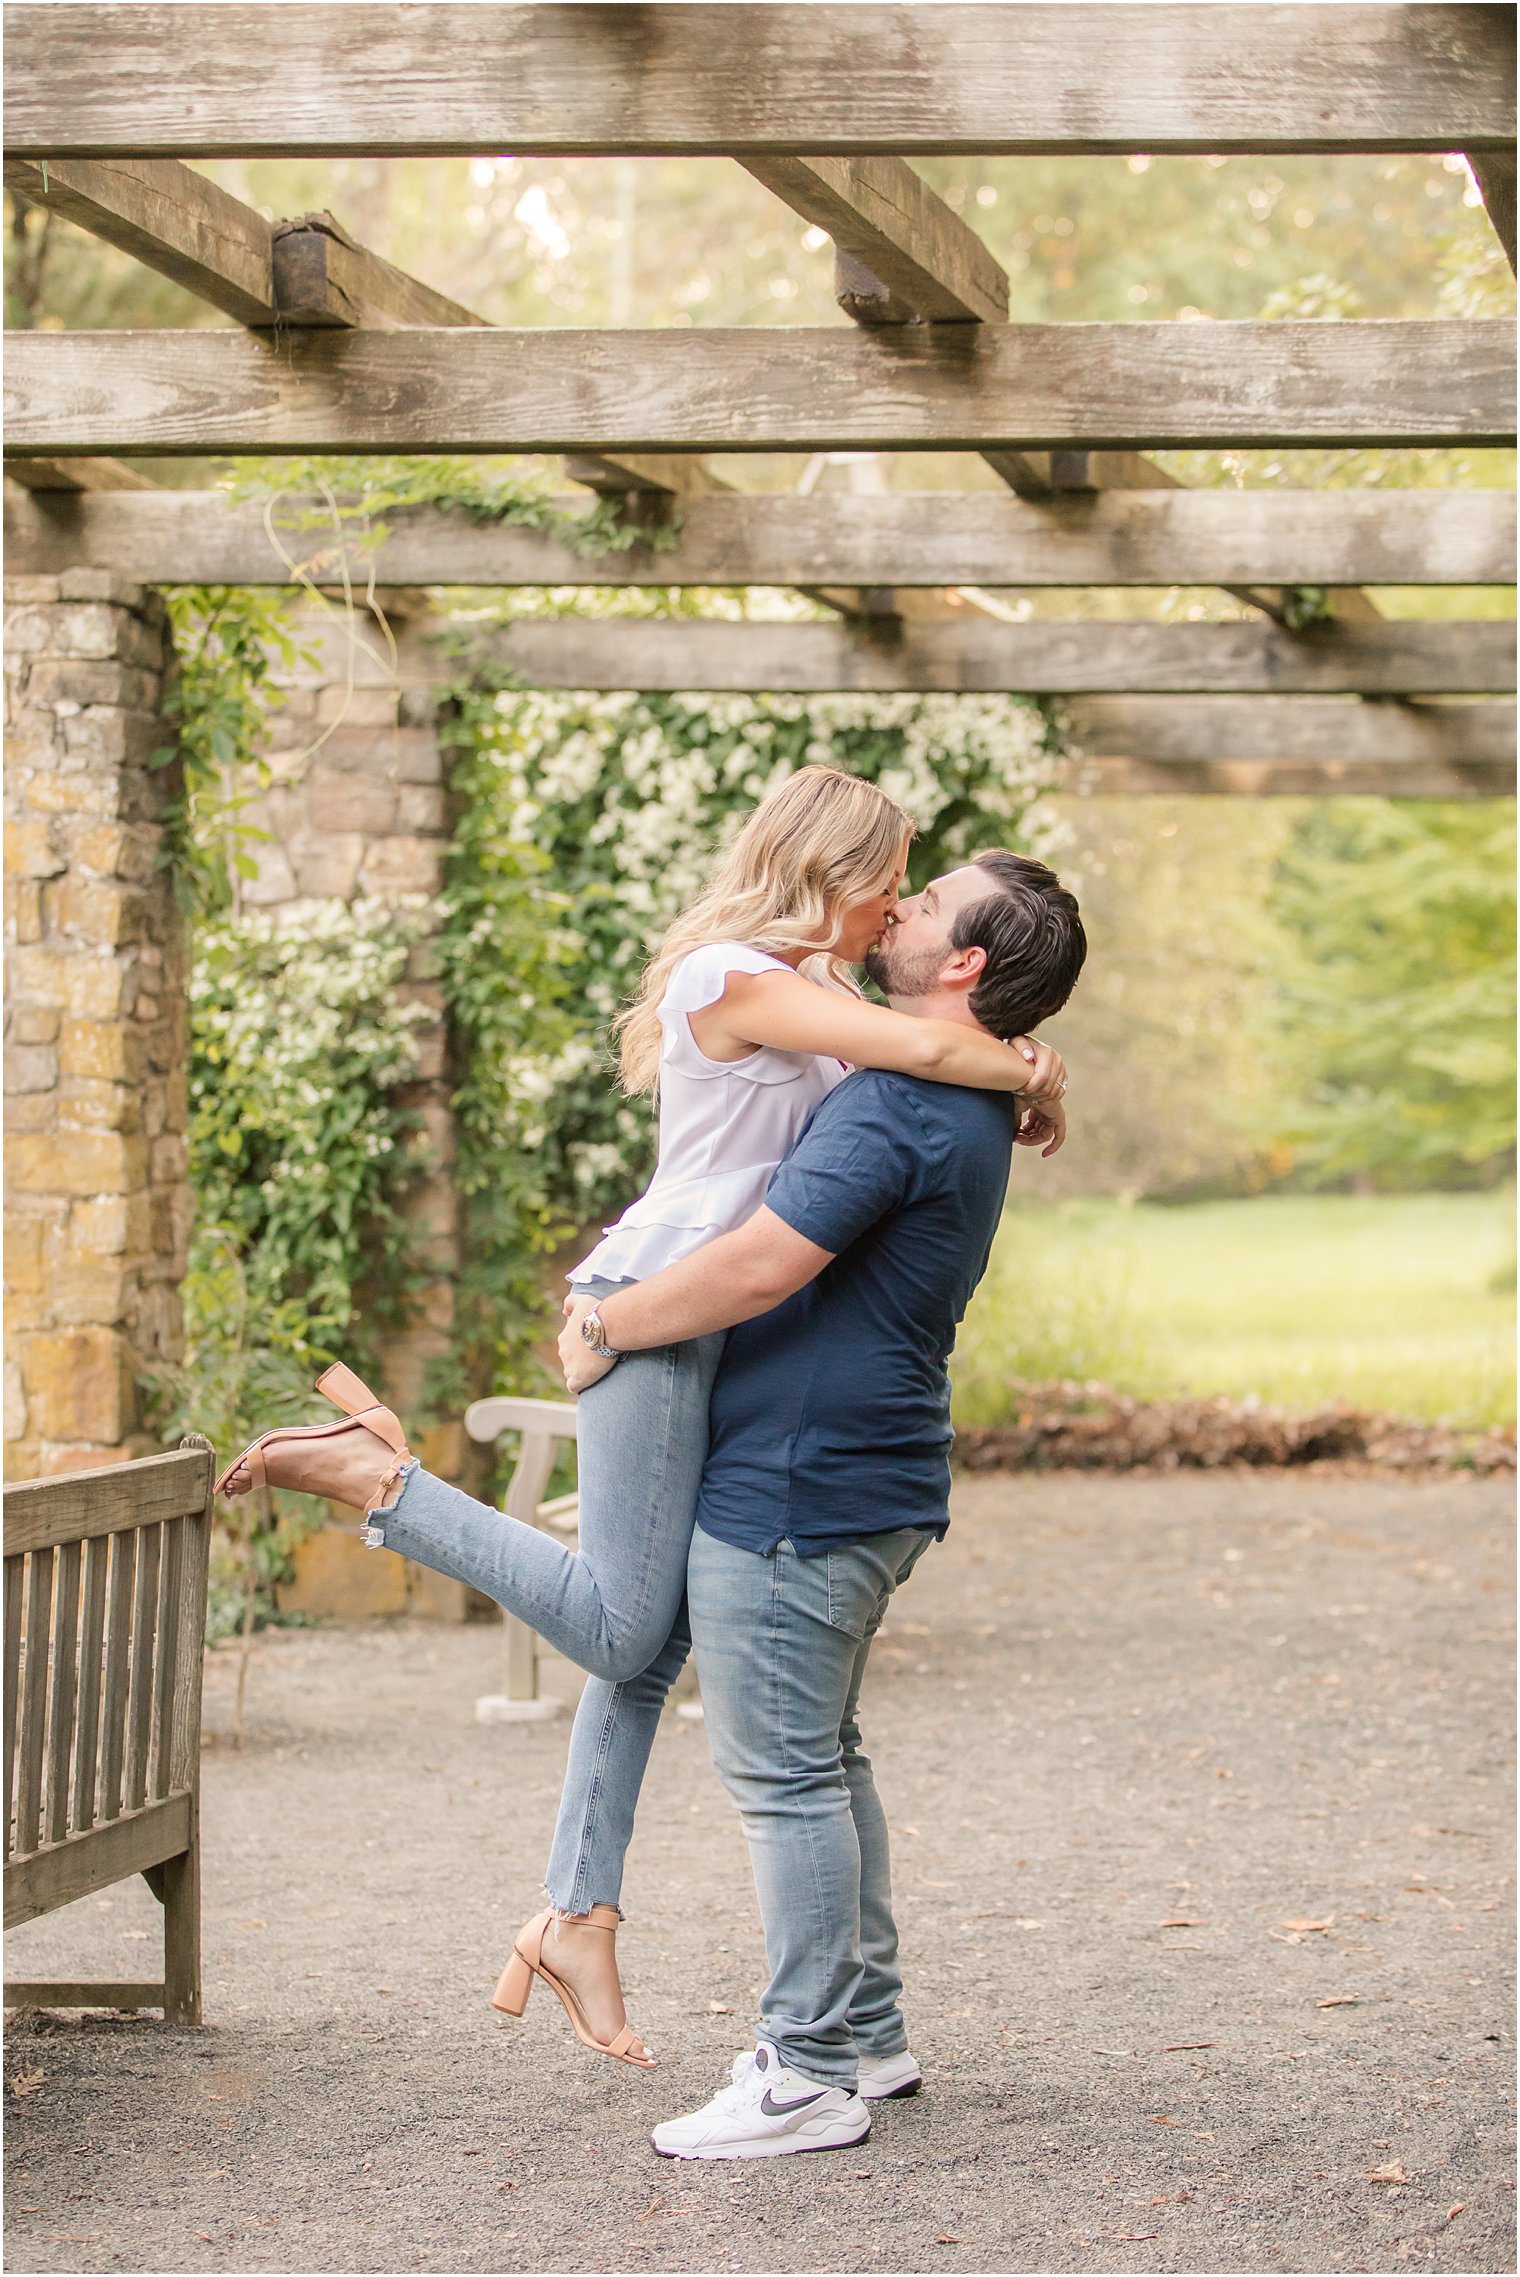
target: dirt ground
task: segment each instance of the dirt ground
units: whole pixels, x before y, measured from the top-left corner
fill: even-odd
[[[656,2160],[648,2127],[705,2099],[748,2038],[762,1961],[744,1846],[694,1720],[666,1717],[630,1869],[623,1948],[632,2016],[664,2060],[644,2075],[581,2052],[542,1991],[517,2025],[486,2006],[512,1931],[536,1903],[568,1727],[477,1727],[472,1701],[500,1684],[494,1628],[275,1632],[258,1645],[245,1750],[227,1747],[232,1660],[212,1658],[205,1781],[207,2027],[171,2033],[155,2019],[24,2017],[6,2056],[11,2271],[1511,2271],[1510,1492],[1501,1482],[1414,1483],[1240,1473],[1177,1478],[983,1477],[961,1483],[955,1528],[896,1603],[866,1697],[868,1736],[893,1821],[912,2039],[928,2082],[918,2099],[883,2107],[866,2146],[745,2166]],[[137,1882],[15,1933],[8,1973],[148,1973],[158,1910]]]

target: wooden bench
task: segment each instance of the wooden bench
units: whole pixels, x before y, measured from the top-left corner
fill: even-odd
[[[478,1442],[492,1443],[508,1430],[521,1432],[521,1449],[502,1504],[506,1514],[533,1526],[547,1526],[570,1535],[577,1531],[579,1496],[574,1493],[542,1501],[561,1443],[577,1436],[577,1410],[572,1403],[497,1395],[470,1404],[464,1417],[467,1434]],[[506,1660],[504,1692],[484,1696],[475,1703],[477,1722],[547,1720],[563,1712],[563,1703],[541,1694],[539,1679],[540,1638],[525,1623],[504,1611]]]
[[[11,1487],[6,1496],[4,1576],[5,1928],[24,1923],[139,1872],[165,1909],[162,1982],[6,1982],[5,2006],[162,2008],[167,2023],[194,2024],[201,2019],[199,1828],[201,1678],[214,1467],[210,1444],[196,1435],[171,1454]]]

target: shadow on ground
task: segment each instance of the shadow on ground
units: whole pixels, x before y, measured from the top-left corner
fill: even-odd
[[[207,2028],[169,2033],[154,2019],[26,2017],[11,2032],[7,2065],[9,2267],[14,2271],[1499,2271],[1512,2269],[1509,1493],[1501,1484],[1236,1475],[1173,1479],[987,1478],[962,1482],[955,1527],[896,1604],[867,1690],[867,1732],[892,1817],[913,2039],[929,2082],[919,2099],[882,2109],[868,2145],[832,2155],[739,2166],[669,2165],[648,2149],[650,2124],[705,2099],[747,2038],[763,1964],[741,1835],[707,1765],[700,1723],[666,1718],[630,1871],[624,1953],[633,2019],[666,2060],[643,2076],[581,2052],[542,1995],[515,2027],[486,2006],[512,1931],[536,1903],[567,1727],[475,1727],[473,1698],[496,1687],[500,1636],[488,1628],[273,1633],[258,1646],[245,1751],[227,1748],[232,1662],[212,1657],[205,1784]],[[145,1972],[158,1910],[138,1882],[14,1934],[11,1974]]]

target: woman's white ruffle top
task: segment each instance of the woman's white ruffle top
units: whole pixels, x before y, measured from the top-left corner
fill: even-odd
[[[651,1184],[569,1277],[571,1281],[644,1279],[749,1218],[762,1202],[774,1171],[791,1149],[808,1117],[848,1071],[838,1059],[762,1047],[740,1061],[710,1060],[696,1045],[687,1016],[720,1000],[730,974],[790,969],[780,959],[742,944],[705,943],[679,960],[657,1011],[662,1027],[658,1163]]]

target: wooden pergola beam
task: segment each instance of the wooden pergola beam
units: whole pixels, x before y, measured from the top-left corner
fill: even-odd
[[[1297,637],[1263,622],[1171,625],[1144,621],[971,621],[857,626],[628,618],[524,618],[488,637],[492,658],[532,684],[559,688],[730,691],[949,691],[1071,695],[1108,692],[1414,695],[1507,694],[1516,686],[1514,626],[1503,621],[1327,625]]]
[[[1517,163],[1515,149],[1475,151],[1466,154],[1483,197],[1489,219],[1504,250],[1512,271],[1516,268]]]
[[[368,155],[477,152],[806,154],[1489,150],[1514,136],[1512,12],[1490,5],[976,5],[794,5],[614,7],[292,0],[280,9],[276,46],[267,5],[56,3],[8,11],[5,144],[28,157]]]
[[[383,585],[804,586],[935,588],[961,581],[979,587],[1059,588],[1255,584],[1509,585],[1515,578],[1515,497],[1509,491],[1173,491],[1069,494],[1039,505],[995,493],[880,493],[849,497],[725,493],[686,499],[674,543],[584,555],[552,531],[488,524],[437,508],[396,509],[383,516],[389,535],[375,553],[352,558]],[[280,584],[288,574],[267,540],[261,505],[224,494],[153,489],[120,462],[15,460],[8,465],[24,481],[49,468],[45,497],[5,497],[5,543],[17,574],[45,574],[89,564],[152,582]],[[60,495],[86,486],[56,479],[99,462],[118,468],[136,494]],[[291,526],[284,541],[298,559],[332,540]],[[585,506],[566,493],[567,512]]]
[[[1465,761],[1406,763],[1324,761],[1317,763],[1277,760],[1181,762],[1109,758],[1066,763],[1058,787],[1090,796],[1285,796],[1315,798],[1353,795],[1449,801],[1515,796],[1516,771],[1513,762]]]
[[[46,207],[126,253],[248,326],[272,324],[278,315],[270,223],[255,210],[177,161],[126,159],[37,161],[8,155],[4,159],[4,186],[34,204]]]
[[[1513,702],[1369,704],[1343,698],[1273,695],[1245,699],[1225,695],[1165,696],[1123,695],[1074,697],[1067,708],[1072,736],[1084,758],[1172,766],[1217,764],[1331,766],[1362,769],[1384,766],[1452,766],[1515,767],[1516,710]]]
[[[884,331],[693,329],[685,331],[321,331],[270,341],[246,331],[13,333],[6,362],[7,455],[371,452],[641,451],[1036,448],[1500,444],[1515,438],[1513,330],[1503,322],[1282,322],[1252,323],[913,326]]]
[[[16,481],[24,491],[55,501],[77,498],[80,494],[153,491],[156,486],[136,469],[116,459],[77,457],[57,460],[39,457],[16,461],[5,469],[8,481]],[[87,565],[85,555],[76,553],[69,564]],[[7,527],[12,509],[12,500],[8,491],[6,499]],[[35,525],[39,534],[50,526],[45,517]],[[14,574],[23,574],[12,564]]]
[[[858,306],[841,296],[848,313],[863,323],[901,320],[885,313],[879,296],[883,291],[912,316],[924,321],[1001,322],[1008,318],[1009,278],[974,231],[902,159],[873,157],[776,156],[747,158],[746,169],[800,216],[827,233],[838,251],[864,268],[877,291],[857,293]]]

